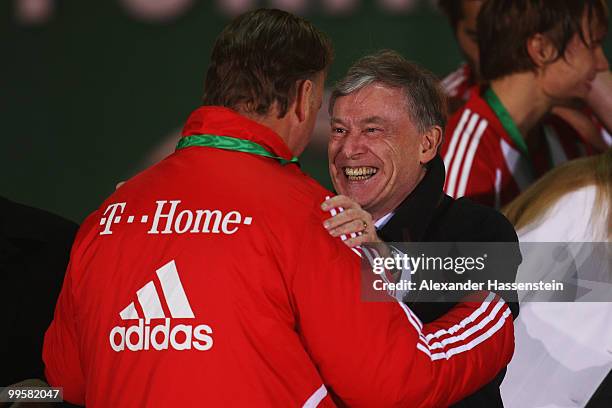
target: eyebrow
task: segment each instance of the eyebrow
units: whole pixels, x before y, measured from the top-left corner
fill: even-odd
[[[361,124],[369,123],[386,124],[387,122],[385,119],[379,116],[370,116],[360,121]]]
[[[386,124],[387,122],[385,119],[379,116],[371,116],[363,119],[358,122],[361,124],[371,123],[380,124]],[[330,121],[333,125],[333,123],[337,123],[346,126],[346,124],[341,118],[335,117],[331,117]]]
[[[342,119],[335,117],[331,117],[330,119],[330,123],[338,123],[344,125],[346,125],[344,121]]]

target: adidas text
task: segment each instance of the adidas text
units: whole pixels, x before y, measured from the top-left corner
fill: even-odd
[[[149,321],[145,322],[145,319],[138,319],[138,324],[127,327],[117,326],[112,329],[109,336],[110,345],[114,351],[120,352],[126,349],[130,351],[157,350],[175,349],[176,350],[190,350],[193,348],[200,351],[205,351],[211,349],[213,345],[212,330],[210,326],[203,324],[194,327],[190,325],[179,324],[172,327],[170,323],[171,318],[165,318],[164,323],[152,326]]]

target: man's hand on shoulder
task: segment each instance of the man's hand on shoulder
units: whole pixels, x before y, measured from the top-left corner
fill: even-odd
[[[361,208],[359,204],[347,196],[339,195],[326,200],[322,203],[321,208],[325,211],[331,211],[332,217],[324,221],[323,225],[333,237],[347,236],[343,241],[348,246],[352,248],[367,243],[383,242],[377,235],[373,220],[371,214]]]

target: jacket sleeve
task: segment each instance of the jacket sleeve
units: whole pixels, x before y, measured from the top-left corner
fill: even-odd
[[[424,326],[408,307],[390,298],[383,302],[363,301],[361,291],[375,279],[362,274],[360,257],[347,248],[340,240],[331,239],[320,225],[313,226],[306,233],[303,247],[309,251],[300,260],[291,284],[299,331],[306,349],[317,366],[327,387],[348,406],[367,406],[390,407],[394,406],[431,407],[447,406],[472,393],[491,380],[510,361],[514,347],[513,326],[510,311],[504,301],[494,294],[488,294],[485,302],[461,303],[441,318]]]
[[[75,404],[84,405],[85,401],[84,377],[81,368],[75,321],[75,311],[73,306],[72,287],[72,275],[71,270],[73,265],[72,260],[68,268],[55,310],[54,318],[45,335],[43,350],[43,359],[45,366],[45,375],[48,383],[52,386],[63,387],[63,399]]]
[[[93,213],[85,219],[78,232],[71,250],[70,261],[64,279],[63,285],[56,304],[53,319],[45,334],[42,357],[45,367],[45,377],[50,386],[63,387],[63,396],[64,400],[74,404],[85,405],[85,379],[83,371],[82,349],[78,327],[78,309],[75,305],[75,290],[78,286],[80,267],[79,261],[82,250],[81,244],[91,232],[92,228],[98,221],[99,217],[98,213]]]
[[[487,120],[481,117],[476,113],[466,109],[449,123],[446,132],[446,138],[440,152],[445,164],[446,178],[444,189],[445,193],[454,198],[467,197],[490,207],[496,207],[496,183],[501,184],[501,173],[495,169],[495,153],[490,147],[488,141],[495,138],[487,137],[490,131]]]

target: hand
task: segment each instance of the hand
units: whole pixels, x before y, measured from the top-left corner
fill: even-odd
[[[339,237],[344,235],[343,242],[348,246],[352,248],[365,243],[379,243],[383,241],[377,236],[372,216],[366,211],[362,209],[360,205],[350,198],[343,195],[338,195],[327,200],[322,203],[321,208],[325,211],[331,211],[335,209],[336,214],[324,221],[323,225],[333,237]]]
[[[612,115],[610,115],[612,108],[612,71],[599,72],[592,83],[592,89],[586,99],[587,103],[599,120],[609,133],[612,133]]]
[[[577,131],[578,135],[584,142],[593,147],[599,152],[605,151],[608,147],[605,141],[602,137],[602,133],[590,116],[587,115],[583,110],[579,110],[563,106],[554,106],[552,109],[552,113],[562,119]]]

